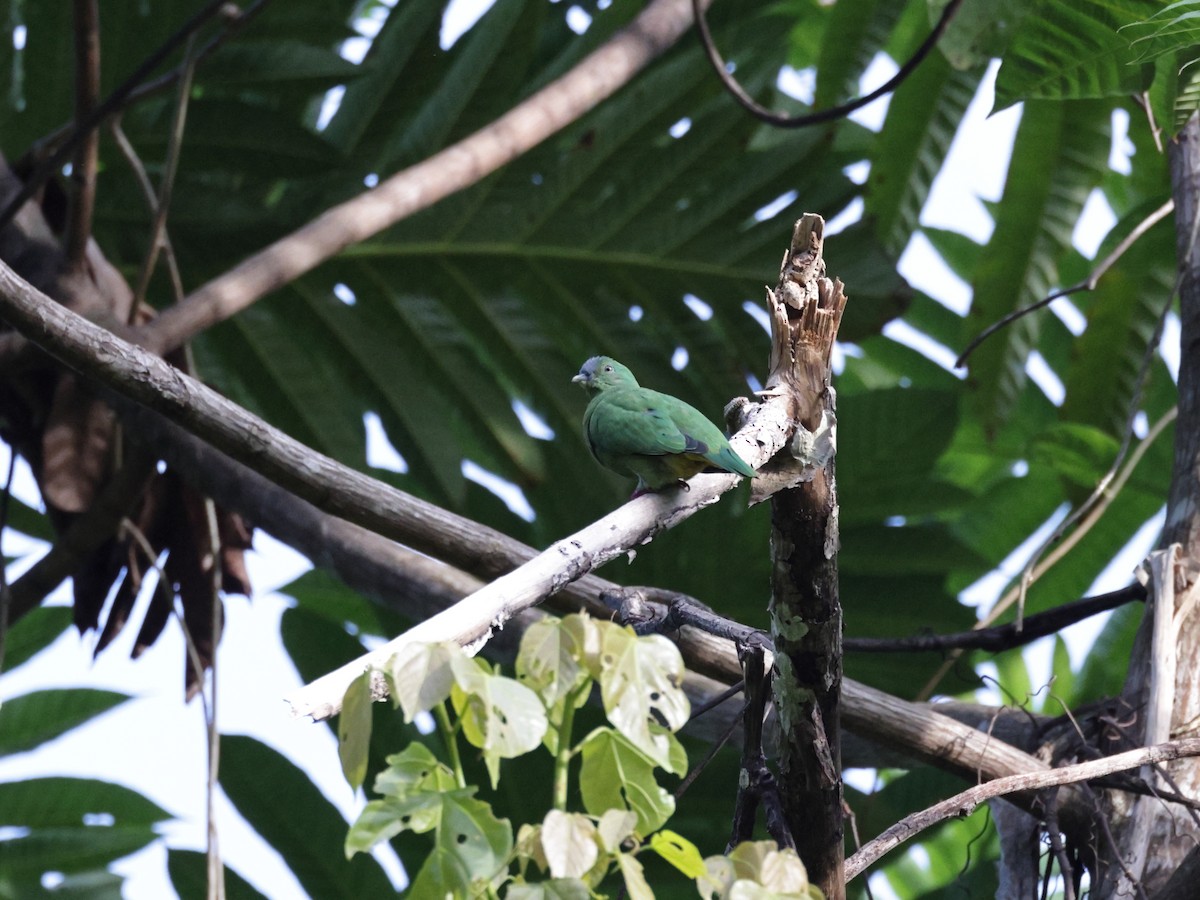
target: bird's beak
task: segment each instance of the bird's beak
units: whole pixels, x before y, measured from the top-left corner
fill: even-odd
[[[573,383],[586,383],[590,381],[590,377],[581,372],[575,376],[571,379]]]

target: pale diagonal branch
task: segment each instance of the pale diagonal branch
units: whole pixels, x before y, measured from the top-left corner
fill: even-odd
[[[1033,791],[1094,779],[1146,765],[1200,755],[1200,738],[1188,738],[1142,748],[1070,766],[1000,778],[962,792],[927,809],[911,815],[890,827],[847,860],[845,869],[847,883],[888,852],[933,825],[948,818],[968,816],[981,803],[992,798]]]
[[[306,273],[345,249],[469,186],[527,152],[607,99],[654,59],[671,47],[692,24],[688,0],[652,0],[632,22],[565,74],[478,131],[421,162],[386,179],[376,187],[334,207],[196,290],[143,329],[141,344],[164,354]]]

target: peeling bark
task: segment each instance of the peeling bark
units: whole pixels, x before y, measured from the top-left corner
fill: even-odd
[[[836,444],[835,396],[830,383],[830,356],[846,300],[840,281],[826,279],[823,256],[823,219],[809,213],[796,224],[776,290],[767,296],[773,324],[771,366],[766,390],[786,395],[796,428],[788,447],[756,482],[756,492],[772,490],[771,542],[772,568],[771,631],[776,650],[774,696],[780,727],[779,766],[780,788],[788,821],[810,878],[830,898],[845,897],[843,869],[844,835],[839,729],[842,670],[842,617],[838,588],[838,515],[834,467]]]

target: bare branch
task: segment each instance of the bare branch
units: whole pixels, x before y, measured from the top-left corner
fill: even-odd
[[[85,131],[75,153],[71,175],[76,187],[72,200],[66,231],[66,253],[69,266],[80,266],[84,260],[88,241],[90,237],[95,198],[99,137],[95,127]],[[97,105],[99,97],[100,61],[98,0],[74,0],[75,76],[74,80],[75,106],[74,121],[77,125],[87,120]]]
[[[990,325],[969,342],[954,364],[956,368],[962,368],[973,351],[993,334],[1015,321],[1050,304],[1055,300],[1080,292],[1095,290],[1100,279],[1142,235],[1174,210],[1174,200],[1169,200],[1134,227],[1103,260],[1094,267],[1087,278],[1071,286],[1054,291],[1041,300],[1009,313]]]
[[[123,82],[101,102],[93,106],[89,114],[73,123],[65,137],[24,182],[21,188],[0,211],[0,228],[9,223],[20,209],[71,156],[80,145],[109,117],[124,107],[134,92],[187,38],[227,4],[227,0],[211,0],[157,49]]]
[[[845,863],[847,883],[893,849],[922,831],[948,818],[968,816],[981,803],[989,799],[1085,781],[1150,764],[1200,755],[1200,738],[1186,738],[1126,752],[1070,766],[1000,778],[964,791],[927,809],[906,817],[869,842]]]
[[[996,652],[1028,644],[1087,618],[1131,602],[1139,602],[1145,599],[1146,591],[1142,585],[1135,583],[1115,591],[1066,603],[1027,618],[1020,629],[1015,623],[957,633],[920,635],[902,638],[849,637],[843,640],[846,651],[876,653],[935,651],[954,649],[981,649]]]
[[[930,34],[909,60],[904,63],[893,77],[871,93],[835,107],[812,113],[795,116],[774,112],[758,104],[741,86],[730,72],[715,43],[705,17],[701,0],[692,0],[693,14],[704,49],[714,71],[729,94],[756,119],[778,128],[800,128],[844,118],[855,111],[894,91],[903,83],[934,48],[961,4],[963,0],[950,0]]]
[[[187,39],[184,62],[181,67],[175,106],[159,190],[152,203],[152,223],[147,251],[134,292],[134,302],[131,308],[131,325],[144,299],[155,268],[160,250],[168,250],[168,258],[173,261],[166,232],[166,220],[170,207],[186,121],[189,98],[196,59],[194,51],[195,34]],[[179,281],[177,270],[172,266],[173,281],[180,296],[175,297],[177,303],[182,298],[182,287]],[[114,134],[120,130],[119,126],[114,128]]]
[[[319,265],[350,245],[360,242],[401,220],[478,181],[529,150],[605,100],[679,39],[691,22],[686,0],[652,0],[633,22],[563,75],[482,129],[384,181],[375,188],[330,209],[291,234],[285,236],[192,293],[185,301],[167,310],[143,329],[143,344],[161,354],[176,348],[207,328],[226,319]]]

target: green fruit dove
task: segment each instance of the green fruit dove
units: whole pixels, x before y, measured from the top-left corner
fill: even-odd
[[[572,381],[580,383],[592,397],[584,414],[583,432],[592,454],[601,465],[621,475],[636,477],[639,481],[632,497],[678,484],[687,489],[686,479],[710,467],[751,478],[756,471],[736,453],[720,430],[694,407],[672,396],[641,387],[630,370],[612,358],[597,355],[587,361]]]

